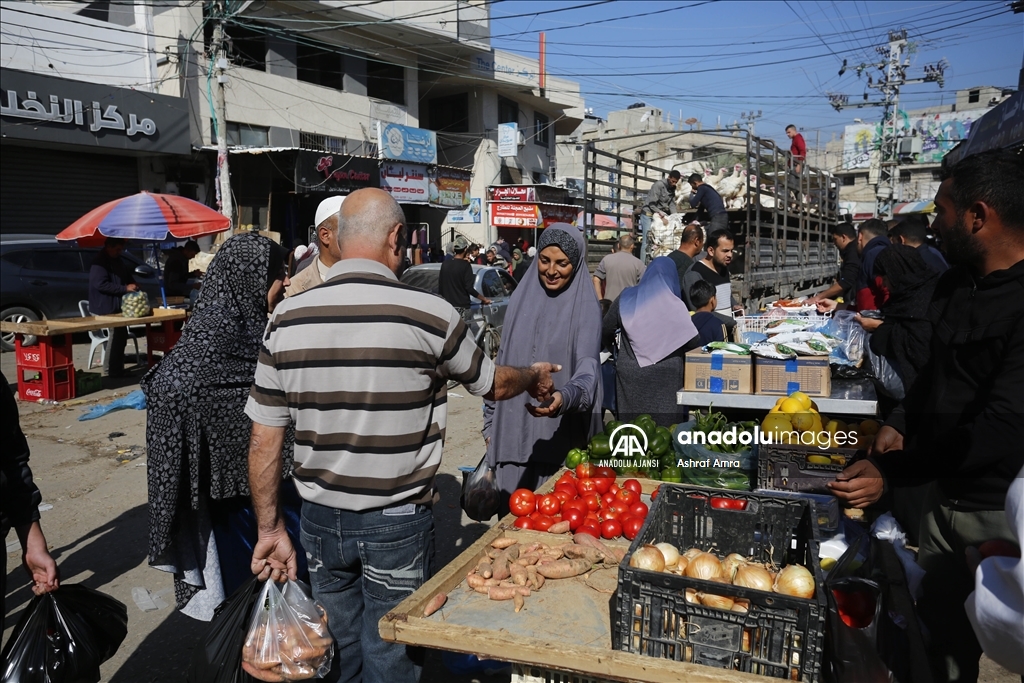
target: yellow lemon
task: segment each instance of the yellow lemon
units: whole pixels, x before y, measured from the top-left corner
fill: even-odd
[[[825,430],[831,435],[836,433],[839,429],[839,424],[837,420],[831,420],[826,423]]]
[[[787,432],[793,429],[787,415],[780,413],[774,413],[768,415],[763,422],[761,426],[766,433],[771,433],[777,436],[783,432]]]
[[[804,411],[793,414],[790,419],[790,420],[794,428],[800,431],[807,431],[813,428],[814,422],[814,415],[807,411]]]
[[[798,401],[801,405],[803,410],[806,410],[812,407],[812,401],[804,392],[796,391],[789,395],[789,398]]]
[[[785,396],[782,396],[777,399],[775,406],[779,406],[789,397]]]
[[[806,459],[809,464],[815,464],[828,465],[832,462],[830,457],[821,455],[808,455]]]
[[[816,432],[821,432],[825,431],[823,427],[822,422],[820,418],[817,414],[813,414],[813,423],[811,431]]]
[[[769,412],[769,414],[777,413],[781,413],[782,412],[778,405],[775,405]]]
[[[818,411],[818,407],[816,403],[812,401],[808,409],[816,412]]]
[[[866,419],[860,423],[859,428],[860,433],[868,436],[872,436],[878,433],[880,425],[876,420],[870,419]]]
[[[836,565],[837,561],[835,558],[826,557],[821,559],[820,566],[823,571],[828,571],[832,569]]]
[[[782,412],[789,414],[793,414],[804,410],[803,405],[796,399],[792,398],[788,398],[779,405]]]

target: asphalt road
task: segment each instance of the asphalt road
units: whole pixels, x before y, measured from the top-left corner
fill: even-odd
[[[173,583],[169,574],[149,568],[146,561],[148,528],[145,435],[145,411],[121,410],[84,423],[77,419],[84,409],[137,389],[141,369],[130,378],[104,382],[104,390],[58,406],[19,403],[22,427],[31,447],[31,465],[43,499],[41,521],[51,552],[60,566],[62,583],[81,583],[111,595],[128,605],[129,633],[117,654],[102,667],[102,681],[113,683],[160,683],[181,681],[193,648],[202,641],[207,626],[173,610]],[[437,568],[446,565],[488,528],[465,517],[458,504],[461,482],[460,466],[475,466],[483,455],[481,401],[459,387],[449,393],[449,416],[443,462],[436,481],[442,498],[435,508]],[[14,532],[7,537],[7,615],[4,622],[4,643],[31,597],[27,577],[20,565],[20,550]],[[430,651],[423,677],[424,683],[504,683],[511,679],[510,673],[487,676],[455,676],[445,669],[437,651]],[[981,683],[1017,683],[1020,679],[983,658]],[[0,354],[0,369],[10,382],[16,379],[13,354]],[[133,599],[133,592],[154,597],[159,608],[143,612]],[[75,367],[85,368],[88,344],[75,344]],[[139,343],[145,360],[145,341]]]

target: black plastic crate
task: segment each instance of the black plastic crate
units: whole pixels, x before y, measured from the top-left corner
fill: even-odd
[[[827,494],[832,495],[826,484],[835,481],[837,475],[857,459],[859,450],[851,448],[831,448],[824,450],[812,446],[775,444],[761,446],[759,453],[758,468],[758,489]],[[831,462],[827,464],[807,462],[808,456],[830,457]]]
[[[818,557],[818,530],[811,504],[806,500],[674,485],[663,485],[645,524],[619,568],[612,627],[613,649],[809,683],[820,682],[824,631],[828,607]],[[772,561],[775,565],[800,564],[812,571],[816,586],[815,597],[805,599],[629,567],[630,556],[644,543],[670,542],[682,552],[692,547],[713,551],[720,559],[733,552],[762,561]],[[688,602],[684,596],[687,588],[701,592],[750,600],[748,613],[726,611]],[[711,498],[746,501],[746,510],[717,509],[711,506]]]

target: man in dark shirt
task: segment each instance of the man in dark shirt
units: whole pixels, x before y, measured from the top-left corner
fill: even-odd
[[[838,225],[833,232],[832,241],[840,252],[841,264],[838,276],[831,286],[824,291],[808,300],[812,303],[842,296],[847,305],[853,304],[855,297],[855,288],[860,266],[860,256],[857,250],[857,234],[852,225],[844,222]]]
[[[709,232],[726,229],[728,224],[726,208],[723,200],[716,190],[708,184],[704,183],[701,175],[694,173],[689,176],[688,181],[693,189],[689,201],[690,207],[698,209],[697,216],[699,220],[710,221],[708,228]]]
[[[963,605],[973,588],[974,570],[967,565],[965,549],[997,538],[1015,542],[1005,514],[1006,491],[1024,465],[1024,236],[1024,158],[1015,152],[999,150],[972,155],[946,170],[935,200],[937,216],[934,226],[952,267],[939,278],[927,315],[933,326],[929,358],[900,407],[896,409],[874,439],[868,458],[848,467],[831,486],[833,493],[847,504],[861,509],[877,502],[888,485],[933,482],[932,497],[921,524],[918,563],[926,571],[918,604],[919,616],[931,632],[930,652],[941,681],[976,681],[981,650]]]
[[[90,269],[88,297],[91,315],[114,315],[121,313],[121,298],[125,293],[139,291],[130,271],[121,258],[126,242],[118,238],[107,238],[103,248],[95,258]],[[104,373],[109,377],[124,376],[124,353],[128,336],[126,327],[112,327],[104,359]]]
[[[917,249],[922,258],[932,271],[941,274],[949,269],[949,265],[939,250],[927,243],[927,219],[921,216],[907,218],[894,229],[894,236],[898,243]]]
[[[176,247],[170,250],[163,271],[165,293],[169,296],[176,296],[189,297],[191,288],[187,282],[190,276],[198,275],[199,270],[192,273],[188,270],[189,261],[200,252],[197,242],[189,239],[182,247]]]
[[[460,236],[455,239],[453,247],[454,258],[442,264],[439,273],[439,294],[462,314],[471,307],[470,296],[477,298],[484,304],[490,304],[491,300],[478,293],[475,289],[475,280],[472,267],[469,261],[471,246],[466,238]]]
[[[715,341],[726,341],[726,329],[721,319],[713,313],[717,304],[715,289],[711,284],[704,280],[697,280],[690,289],[689,296],[695,311],[692,316],[692,321],[697,329],[702,346]]]
[[[693,221],[682,232],[679,248],[668,255],[676,265],[680,286],[682,287],[686,274],[692,267],[698,254],[703,250],[704,240],[703,230],[699,223]],[[686,300],[685,294],[682,299]]]
[[[888,297],[888,293],[883,285],[881,277],[874,274],[874,262],[880,252],[891,245],[886,224],[878,219],[870,219],[861,223],[858,229],[857,244],[861,262],[856,284],[855,299],[851,308],[856,311],[869,310],[879,310]]]

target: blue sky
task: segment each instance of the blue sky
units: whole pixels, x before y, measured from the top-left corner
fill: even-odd
[[[672,119],[698,117],[705,129],[737,120],[742,112],[760,109],[764,116],[756,121],[758,135],[783,140],[785,124],[796,123],[812,147],[818,130],[822,146],[856,117],[868,122],[880,118],[881,108],[833,110],[825,93],[842,92],[859,101],[866,90],[877,101],[878,91],[865,88],[866,76],[858,81],[854,65],[880,59],[874,48],[887,43],[887,30],[905,27],[916,49],[908,77],[920,76],[924,65],[947,59],[945,88],[932,83],[905,86],[901,95],[901,108],[911,110],[952,100],[957,89],[980,85],[1016,87],[1024,53],[1024,14],[1010,14],[1008,0],[952,2],[784,1],[749,2],[685,0],[675,1],[503,0],[491,4],[491,31],[495,47],[536,56],[539,30],[547,31],[548,73],[578,80],[587,104],[599,117],[638,101],[662,108]],[[844,76],[837,75],[845,57],[849,66]]]

